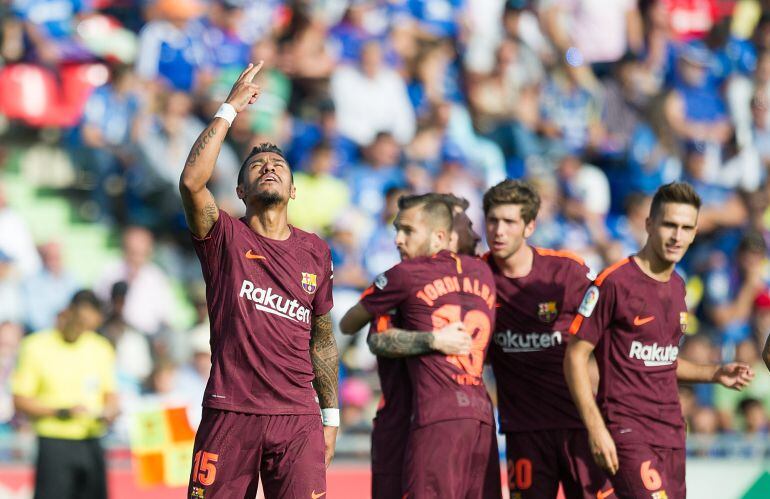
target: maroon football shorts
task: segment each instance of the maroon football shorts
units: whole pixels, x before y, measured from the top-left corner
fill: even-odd
[[[193,454],[193,462],[187,498],[206,499],[255,498],[258,482],[261,474],[265,498],[298,499],[320,498],[326,494],[326,473],[324,459],[325,446],[320,415],[255,415],[204,408],[202,420],[196,435]]]
[[[686,497],[685,468],[686,460],[684,448],[677,449],[658,447],[640,443],[616,444],[619,466],[618,472],[611,479],[616,491],[617,497],[625,499],[677,499]]]
[[[404,428],[388,428],[380,424],[375,420],[371,438],[372,484],[372,499],[402,499],[402,474],[408,436],[408,426]]]
[[[565,429],[563,430],[543,430],[539,431],[506,433],[506,444],[507,473],[511,499],[549,499],[556,498],[561,482],[566,498],[612,498],[612,486],[605,473],[595,464],[589,448],[587,432],[581,429]]]
[[[404,499],[501,499],[501,489],[500,470],[495,427],[472,419],[461,419],[434,423],[411,430],[407,447],[404,474]]]

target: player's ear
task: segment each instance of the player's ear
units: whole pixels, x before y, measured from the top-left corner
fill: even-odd
[[[290,192],[289,195],[292,200],[296,198],[296,188],[293,182],[290,188]]]
[[[526,239],[530,237],[534,232],[536,228],[536,220],[533,220],[526,224],[524,232],[524,238]]]
[[[241,184],[238,184],[236,187],[236,193],[239,199],[243,200],[245,197],[245,192]]]
[[[449,235],[449,250],[456,253],[458,249],[459,240],[459,236],[457,232],[454,230],[452,230]]]

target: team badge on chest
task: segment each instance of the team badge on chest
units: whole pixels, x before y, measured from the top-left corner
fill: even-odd
[[[317,278],[316,274],[309,273],[303,272],[302,275],[302,280],[301,282],[303,290],[310,294],[316,293],[317,285]]]
[[[680,326],[682,333],[687,333],[689,314],[688,316],[688,312],[684,311],[685,312],[680,312]]]
[[[538,303],[538,317],[542,322],[549,323],[554,321],[558,315],[557,304],[555,301],[549,301],[549,302]]]

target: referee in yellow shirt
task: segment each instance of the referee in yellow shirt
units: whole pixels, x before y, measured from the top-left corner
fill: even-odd
[[[102,314],[99,301],[91,290],[81,290],[74,295],[69,306],[59,315],[57,329],[33,333],[22,341],[18,362],[12,380],[12,389],[16,410],[31,418],[39,441],[35,480],[35,499],[58,498],[102,499],[107,497],[106,465],[100,438],[118,413],[113,348],[107,340],[95,332],[102,322]]]

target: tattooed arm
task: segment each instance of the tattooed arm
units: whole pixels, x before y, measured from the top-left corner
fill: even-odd
[[[179,186],[186,219],[191,232],[198,237],[205,237],[218,219],[219,212],[213,196],[206,186],[212,176],[221,147],[230,126],[224,118],[215,118],[199,136],[189,154],[180,178]],[[235,108],[236,112],[241,112],[250,104],[256,101],[259,94],[259,87],[251,81],[262,67],[262,63],[255,66],[250,64],[240,76],[234,85],[226,101]]]
[[[367,340],[371,352],[378,356],[396,358],[430,353],[435,351],[450,355],[465,355],[469,353],[472,345],[471,337],[461,322],[452,323],[437,331],[432,332],[409,331],[396,328],[392,328],[380,333],[370,334]]]
[[[338,351],[333,332],[331,317],[328,313],[323,315],[314,317],[311,330],[310,355],[314,373],[313,385],[318,397],[320,408],[325,409],[338,407]],[[337,426],[324,425],[323,429],[325,448],[325,466],[328,467],[334,455],[336,446]]]
[[[333,332],[331,317],[328,313],[323,315],[314,317],[311,330],[310,349],[310,356],[315,377],[313,383],[319,399],[320,408],[338,408],[338,402],[337,390],[338,386],[338,351]]]

